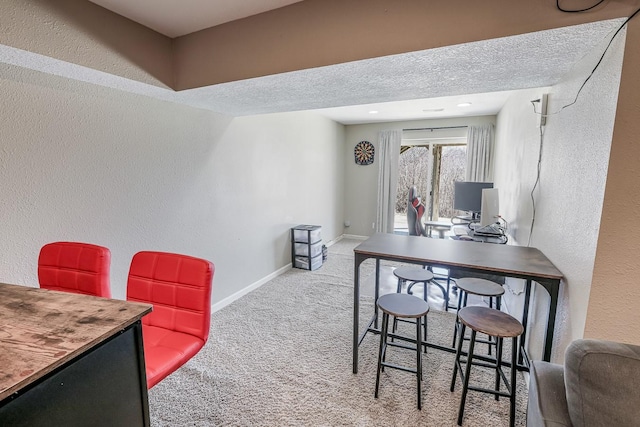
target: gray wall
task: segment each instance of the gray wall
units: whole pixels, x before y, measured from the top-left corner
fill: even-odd
[[[323,238],[327,241],[343,234],[344,126],[312,113],[294,113],[235,118],[6,65],[0,64],[0,199],[3,205],[0,226],[0,282],[37,286],[37,255],[42,244],[58,240],[84,241],[107,246],[112,250],[112,286],[114,298],[124,298],[129,259],[139,250],[159,250],[183,253],[208,259],[216,265],[213,302],[222,301],[290,264],[289,228],[302,222],[323,225]]]
[[[496,137],[497,160],[494,174],[496,185],[499,189],[501,213],[509,223],[514,242],[520,245],[527,245],[533,212],[530,194],[535,182],[540,141],[540,133],[530,100],[539,99],[544,91],[549,93],[548,118],[544,130],[540,182],[535,194],[536,210],[531,246],[539,248],[565,276],[561,292],[553,357],[556,362],[562,362],[565,348],[572,340],[583,337],[593,273],[615,115],[624,48],[624,36],[614,42],[604,61],[584,87],[576,103],[565,109],[561,107],[574,101],[577,91],[593,68],[604,48],[594,50],[591,55],[585,58],[558,84],[547,90],[532,90],[512,97],[498,115]],[[543,325],[537,319],[546,318],[548,297],[540,288],[536,295],[533,322],[539,331],[534,336],[530,345],[533,357],[539,353]],[[522,282],[511,280],[506,303],[516,312],[522,305]]]

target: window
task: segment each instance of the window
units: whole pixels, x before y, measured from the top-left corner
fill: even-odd
[[[426,213],[422,220],[440,220],[447,221],[454,215],[453,206],[453,193],[454,181],[464,180],[466,161],[466,127],[411,130],[404,131],[398,170],[398,181],[394,223],[395,232],[404,233],[407,229],[406,217],[408,188],[415,185],[426,209]]]

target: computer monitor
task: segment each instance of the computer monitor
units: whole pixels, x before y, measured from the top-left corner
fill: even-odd
[[[480,219],[480,225],[481,227],[498,222],[499,210],[499,193],[498,189],[494,188],[486,188],[482,190],[482,195]]]
[[[493,188],[493,182],[473,182],[459,181],[454,183],[454,203],[453,208],[456,210],[469,212],[475,219],[482,209],[482,189]]]

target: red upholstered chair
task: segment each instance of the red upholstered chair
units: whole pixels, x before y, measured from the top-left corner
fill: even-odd
[[[209,334],[211,307],[211,288],[215,265],[206,260],[178,254],[145,251],[135,254],[132,260],[128,277],[127,290],[127,300],[153,304],[153,311],[142,319],[144,353],[148,388],[152,387],[181,366],[198,352],[205,345]]]
[[[55,242],[44,245],[41,249],[38,260],[38,279],[41,288],[110,298],[111,296],[109,278],[111,254],[108,248],[92,244],[76,242]]]

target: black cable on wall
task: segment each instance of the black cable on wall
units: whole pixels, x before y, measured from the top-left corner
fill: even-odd
[[[566,108],[575,104],[578,99],[580,94],[587,83],[595,73],[601,64],[612,43],[624,27],[640,12],[640,7],[635,12],[628,17],[618,28],[610,39],[607,45],[595,66],[579,88],[573,101],[563,106],[555,112],[546,114],[536,111],[535,103],[541,100],[531,101],[535,114],[539,114],[546,118],[550,116],[558,114]],[[534,193],[540,182],[542,153],[544,142],[544,124],[539,126],[540,131],[539,148],[539,153],[537,167],[537,173],[535,182],[530,194],[532,202],[532,217],[527,246],[530,246],[536,215],[536,203]],[[560,5],[560,0],[556,0],[556,6],[559,11],[570,13],[578,13],[590,10],[602,4],[605,0],[600,0],[591,6],[586,8],[573,10],[563,9]]]

